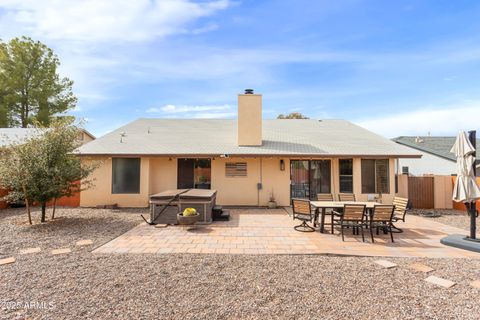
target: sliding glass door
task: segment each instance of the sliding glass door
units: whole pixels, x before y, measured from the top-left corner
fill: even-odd
[[[210,189],[211,185],[211,159],[178,159],[177,184],[178,189],[188,189],[192,188],[199,189]]]
[[[291,174],[291,198],[304,198],[312,200],[316,199],[318,193],[331,193],[331,160],[292,160],[290,168]]]

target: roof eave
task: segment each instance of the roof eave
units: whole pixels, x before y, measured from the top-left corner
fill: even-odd
[[[198,157],[226,157],[224,158],[233,157],[277,157],[300,158],[420,158],[423,156],[419,154],[297,154],[242,154],[238,153],[222,154],[214,154],[210,153],[206,154],[199,153],[167,154],[146,154],[124,153],[77,153],[78,156],[83,157],[173,157],[177,158]]]

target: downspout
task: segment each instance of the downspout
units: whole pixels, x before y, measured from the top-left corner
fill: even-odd
[[[262,157],[260,157],[260,178],[259,185],[257,187],[257,205],[259,208],[260,204],[260,192],[262,188],[263,190],[263,174],[262,169],[263,171],[263,166]]]

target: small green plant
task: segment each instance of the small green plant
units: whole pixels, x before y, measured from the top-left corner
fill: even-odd
[[[183,212],[183,216],[193,216],[197,214],[197,213],[196,209],[192,208],[186,208]]]

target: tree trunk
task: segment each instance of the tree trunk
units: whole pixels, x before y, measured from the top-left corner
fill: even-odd
[[[32,225],[32,221],[30,208],[29,201],[28,199],[25,199],[26,207],[28,216],[29,224]]]
[[[22,186],[25,197],[25,202],[28,216],[29,224],[32,225],[32,222],[30,208],[28,197],[26,196],[27,192],[26,193],[26,188],[24,185]]]
[[[56,203],[57,198],[54,198],[53,203],[52,218],[51,216],[52,221],[55,217]]]
[[[46,220],[46,202],[42,202],[41,205],[41,222],[45,222]]]

